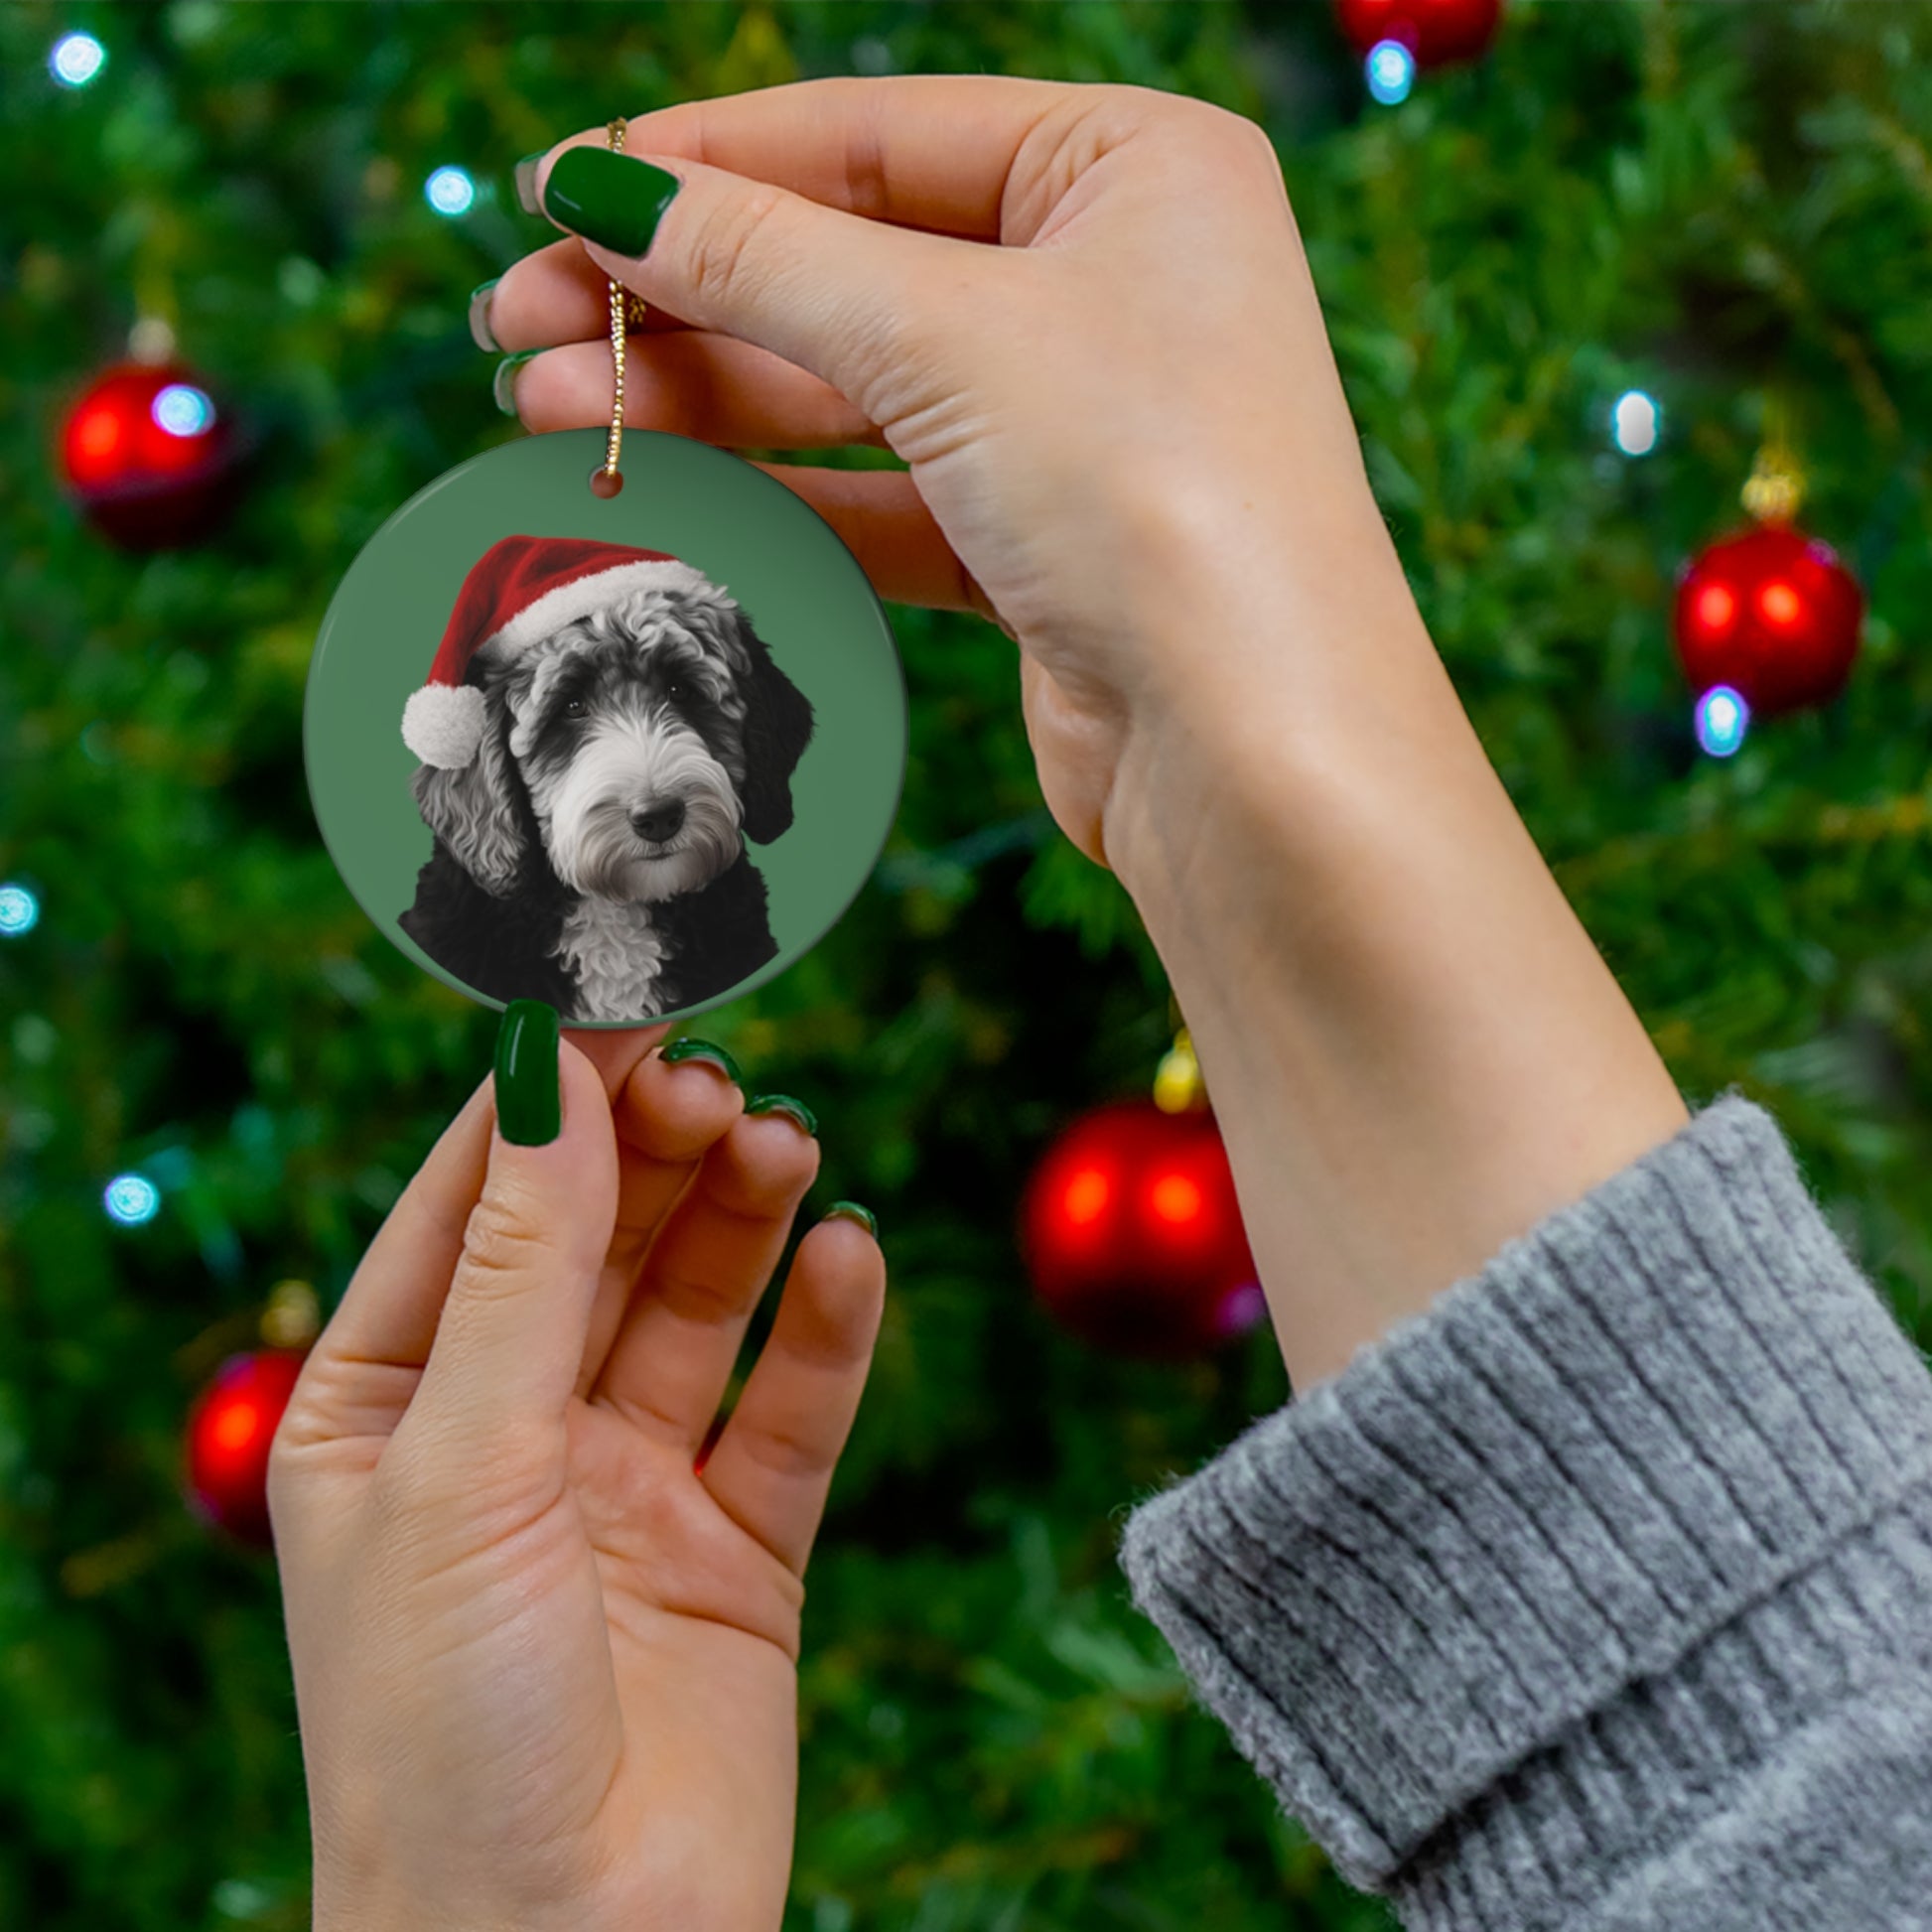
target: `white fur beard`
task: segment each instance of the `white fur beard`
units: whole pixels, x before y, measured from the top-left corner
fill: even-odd
[[[649,906],[621,904],[608,899],[583,898],[567,916],[553,954],[573,977],[577,988],[573,1011],[563,1017],[568,1021],[634,1021],[655,1018],[676,1003],[676,987],[665,979],[665,943],[654,927]]]
[[[588,897],[637,904],[653,903],[702,887],[733,864],[743,851],[741,802],[728,773],[696,737],[686,732],[644,737],[618,727],[589,740],[544,798],[534,798],[552,870],[565,885]],[[683,801],[686,817],[673,838],[659,849],[639,840],[628,815],[639,801],[673,799]]]

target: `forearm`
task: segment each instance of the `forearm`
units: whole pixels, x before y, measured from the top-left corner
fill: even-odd
[[[1319,538],[1319,574],[1279,561],[1288,539],[1259,505],[1247,530],[1217,529],[1211,576],[1188,563],[1203,547],[1175,541],[1148,620],[1173,630],[1164,661],[1185,666],[1132,732],[1106,817],[1107,857],[1134,897],[1173,982],[1228,1148],[1248,1232],[1293,1382],[1304,1389],[1532,1226],[1676,1132],[1687,1111],[1643,1027],[1554,880],[1481,748],[1418,616],[1382,527],[1345,514]]]

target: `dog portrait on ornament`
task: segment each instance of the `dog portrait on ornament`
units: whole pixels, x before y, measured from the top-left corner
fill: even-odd
[[[400,926],[431,958],[478,993],[497,1000],[543,999],[568,1023],[647,1021],[724,995],[776,954],[764,882],[746,846],[772,843],[793,824],[791,777],[813,735],[814,712],[725,588],[668,554],[590,540],[511,536],[493,545],[466,576],[429,679],[404,705],[402,739],[420,760],[410,788],[435,842]]]

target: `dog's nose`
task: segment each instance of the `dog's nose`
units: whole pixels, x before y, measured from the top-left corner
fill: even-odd
[[[683,800],[676,798],[651,802],[630,812],[630,823],[641,838],[656,842],[667,840],[675,835],[684,821],[686,810]]]

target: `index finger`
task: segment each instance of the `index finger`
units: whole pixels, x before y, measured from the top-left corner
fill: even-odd
[[[1051,113],[1089,100],[1096,90],[1048,80],[986,74],[909,74],[887,76],[830,76],[666,106],[628,120],[626,148],[663,156],[679,156],[781,187],[816,203],[896,224],[967,239],[1000,241],[1007,186],[1026,140]],[[557,145],[604,144],[607,136],[598,129]]]

